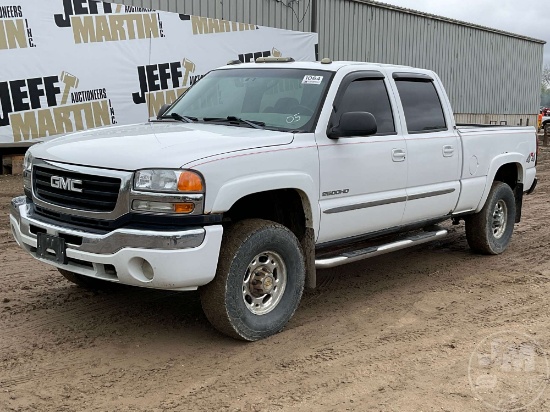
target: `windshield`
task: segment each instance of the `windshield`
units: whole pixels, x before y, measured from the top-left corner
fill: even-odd
[[[245,127],[258,127],[267,129],[303,132],[312,132],[320,106],[329,84],[333,73],[319,70],[271,68],[267,69],[253,68],[234,69],[212,71],[186,92],[163,117],[177,115],[202,122],[210,122],[237,125]]]

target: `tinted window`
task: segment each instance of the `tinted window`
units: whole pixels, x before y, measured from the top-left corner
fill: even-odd
[[[414,133],[447,130],[445,119],[441,103],[433,82],[429,81],[396,80],[397,86],[404,110],[407,126],[409,133]]]
[[[395,133],[395,126],[389,97],[383,79],[362,79],[354,81],[348,86],[341,102],[338,107],[338,113],[351,112],[370,112],[376,119],[378,127],[378,134],[388,134]]]

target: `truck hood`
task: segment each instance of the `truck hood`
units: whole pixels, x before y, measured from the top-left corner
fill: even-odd
[[[132,171],[145,168],[179,168],[191,162],[217,155],[258,148],[291,144],[293,140],[293,133],[255,129],[243,127],[199,123],[187,124],[176,122],[161,122],[109,127],[75,133],[32,146],[32,155],[36,158],[65,163],[104,168]]]

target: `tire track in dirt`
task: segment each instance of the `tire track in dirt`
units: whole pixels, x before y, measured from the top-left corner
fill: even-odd
[[[550,288],[550,228],[543,223],[549,216],[548,193],[550,170],[545,167],[550,153],[547,148],[541,157],[539,189],[525,200],[524,219],[515,232],[511,249],[499,257],[481,257],[468,252],[463,226],[451,227],[449,236],[442,241],[319,274],[320,289],[305,294],[300,308],[284,332],[265,341],[247,344],[231,341],[212,331],[203,316],[197,316],[201,306],[194,294],[186,307],[179,298],[154,291],[127,290],[112,294],[90,295],[55,279],[53,272],[46,272],[1,236],[9,230],[0,231],[0,269],[6,278],[0,286],[0,338],[10,338],[0,345],[0,353],[16,348],[10,361],[0,363],[0,410],[38,410],[46,412],[63,410],[136,411],[173,410],[357,410],[362,411],[485,410],[470,391],[467,375],[468,360],[477,342],[494,332],[505,330],[533,331],[544,350],[550,349],[550,323],[547,299]],[[13,313],[2,311],[2,296],[15,297]],[[0,180],[0,203],[15,191],[3,186],[9,179]],[[532,410],[544,410],[548,400],[544,398]],[[44,341],[44,350],[32,347]],[[189,300],[189,295],[183,294],[181,300]]]
[[[302,356],[294,357],[293,361],[284,369],[291,369],[297,371],[315,368],[317,373],[324,374],[325,370],[319,370],[320,365],[332,362],[332,358],[324,356],[327,352],[333,354],[338,361],[339,371],[346,367],[356,365],[357,358],[367,351],[372,351],[376,349],[377,345],[367,338],[352,335],[347,338],[340,336],[332,341],[322,340],[322,345],[314,344],[309,346],[309,350]],[[483,297],[479,307],[472,309],[470,314],[463,322],[475,324],[481,322],[494,322],[496,327],[502,326],[502,310],[508,307],[523,307],[528,298],[522,297],[509,299],[497,307],[499,297],[494,297],[486,301]],[[409,331],[395,331],[384,332],[388,327],[384,328],[384,324],[373,322],[372,329],[382,326],[382,333],[377,333],[378,337],[385,345],[397,343],[414,343],[428,335],[425,329]],[[322,385],[299,385],[299,391],[284,388],[285,397],[277,398],[280,403],[287,406],[293,406],[299,403],[294,397],[299,393],[315,393]],[[533,259],[533,253],[520,249],[520,253],[516,251],[498,264],[491,264],[509,270],[509,263],[514,262],[522,267],[522,262],[527,264]],[[335,276],[331,274],[321,284],[322,288],[331,289],[331,293],[348,288],[349,276],[344,275],[344,279],[335,280]],[[533,276],[536,282],[545,285],[548,279],[540,274],[530,272],[522,274],[523,284],[529,285],[528,279]],[[468,257],[468,261],[476,263],[469,268],[473,273],[478,269],[480,273],[486,262],[473,255]],[[436,329],[445,330],[446,323],[454,317],[454,313],[449,313],[441,319],[438,328],[431,324],[429,329],[431,334]],[[216,384],[209,390],[202,390],[200,394],[196,394],[196,399],[208,399],[212,397],[216,388]],[[441,246],[447,249],[455,249],[455,239],[444,242]],[[337,344],[347,350],[336,350],[321,347]],[[460,336],[460,329],[453,329],[448,337]],[[460,398],[471,397],[466,387],[466,393],[458,392]],[[313,304],[318,295],[313,295],[307,304]],[[387,364],[391,364],[392,354],[386,357]],[[490,286],[493,279],[481,280]],[[529,313],[528,309],[524,312],[518,312],[517,317],[525,313]],[[422,347],[425,351],[435,347],[434,346]],[[517,281],[510,281],[509,285],[518,285]],[[461,280],[467,280],[469,276],[465,274]],[[385,359],[378,354],[377,361]],[[380,305],[380,311],[384,312],[384,305]],[[333,380],[328,386],[336,386]],[[482,312],[484,307],[489,307],[485,313]],[[223,406],[223,401],[215,406]],[[246,370],[245,375],[249,375],[250,371]],[[439,246],[430,246],[433,250]],[[525,232],[526,236],[532,234]],[[465,287],[469,287],[467,281]],[[327,384],[326,378],[323,384]],[[380,304],[380,301],[373,304]],[[367,301],[368,296],[364,296]],[[311,344],[311,340],[306,343]],[[449,266],[453,265],[452,261]]]

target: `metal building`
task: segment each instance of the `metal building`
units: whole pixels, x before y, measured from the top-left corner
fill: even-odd
[[[449,94],[458,122],[471,123],[490,123],[516,125],[535,124],[539,107],[544,41],[369,0],[115,0],[117,3],[292,30],[319,32],[319,57],[330,57],[334,60],[355,60],[415,66],[434,70],[439,74]]]

